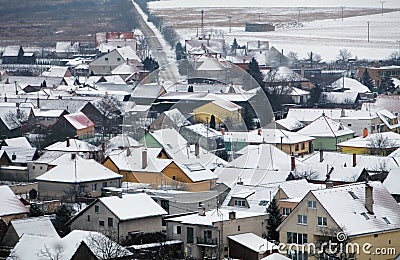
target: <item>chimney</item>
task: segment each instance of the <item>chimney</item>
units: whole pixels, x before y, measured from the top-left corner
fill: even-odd
[[[258,130],[257,134],[261,136],[262,130],[261,128],[258,128]]]
[[[142,150],[142,169],[145,169],[147,166],[147,150]]]
[[[105,152],[105,142],[102,142],[101,144],[101,148],[102,152]]]
[[[68,136],[66,139],[66,147],[70,147],[70,139]]]
[[[11,157],[12,160],[16,160],[16,154],[14,152],[12,155],[12,159]]]
[[[295,157],[293,156],[291,156],[291,171],[294,171],[296,167],[295,164]]]
[[[301,76],[302,77],[304,78],[305,76],[305,69],[303,64],[301,67],[301,74],[300,72]]]
[[[346,115],[345,114],[345,110],[343,108],[341,111],[341,117],[345,117]]]
[[[5,93],[4,102],[7,103],[7,97]]]
[[[126,64],[129,65],[129,58],[126,58]]]
[[[76,158],[76,154],[75,153],[71,153],[71,160],[75,160]]]
[[[373,206],[374,202],[373,197],[373,187],[368,183],[366,183],[365,190],[365,206],[368,212],[368,213],[373,214]]]
[[[320,150],[320,161],[321,163],[324,159],[323,150]]]
[[[200,153],[200,147],[199,143],[196,143],[195,146],[195,156],[198,157]]]
[[[329,180],[326,182],[326,188],[328,189],[333,188],[333,182]]]
[[[224,135],[225,135],[225,128],[221,128],[221,134]]]
[[[205,211],[205,207],[202,203],[199,208],[199,210],[198,215],[201,216],[206,216]]]
[[[368,130],[369,129],[365,128],[363,130],[363,138],[366,138],[368,135]]]
[[[357,164],[356,155],[357,154],[353,153],[353,158],[352,156],[353,160],[353,167],[356,167]]]
[[[230,213],[229,211],[229,220],[233,220],[236,219],[236,212],[235,211],[231,211]]]

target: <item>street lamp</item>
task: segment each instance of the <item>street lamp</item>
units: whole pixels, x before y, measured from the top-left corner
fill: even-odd
[[[384,7],[383,9],[385,1],[380,1],[381,5],[381,13],[383,17],[383,11]]]
[[[229,22],[229,33],[231,33],[231,22],[232,16],[228,16]]]
[[[345,6],[340,6],[341,10],[341,16],[343,22],[344,16],[344,10]]]
[[[367,37],[369,43],[370,41],[370,23],[371,22],[367,21],[367,27],[368,25],[367,33]]]

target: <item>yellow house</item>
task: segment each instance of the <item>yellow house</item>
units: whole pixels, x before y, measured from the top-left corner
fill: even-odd
[[[209,124],[211,120],[211,116],[215,116],[215,124],[224,124],[228,119],[233,123],[241,122],[242,118],[241,115],[241,111],[242,107],[228,100],[222,98],[215,95],[209,95],[216,99],[199,107],[193,110],[194,117],[194,121]]]
[[[153,189],[165,188],[167,187],[175,189],[190,191],[207,191],[215,187],[217,178],[210,170],[206,169],[201,165],[197,163],[187,164],[180,164],[168,158],[166,152],[159,148],[148,148],[144,150],[140,148],[124,151],[118,151],[110,155],[104,160],[103,165],[109,169],[123,176],[122,181],[151,184]]]
[[[337,144],[338,148],[340,149],[342,153],[357,154],[370,154],[381,155],[386,156],[400,147],[400,134],[393,132],[385,132],[381,133],[376,133],[355,138]]]
[[[400,251],[400,207],[390,194],[380,182],[371,182],[367,183],[357,183],[333,187],[327,189],[310,191],[300,202],[278,228],[282,245],[281,250],[286,251],[289,257],[308,257],[308,259],[316,259],[325,253],[331,253],[335,256],[344,259],[393,259]],[[327,245],[322,247],[324,241]],[[327,247],[331,242],[331,248]]]

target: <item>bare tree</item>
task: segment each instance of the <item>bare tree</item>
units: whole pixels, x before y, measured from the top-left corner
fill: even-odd
[[[370,149],[370,153],[373,155],[377,155],[384,156],[388,155],[393,147],[395,147],[395,145],[394,141],[389,139],[387,136],[383,136],[382,134],[376,134],[375,136],[371,137],[367,145]]]
[[[62,259],[62,255],[64,251],[64,250],[61,245],[57,245],[53,248],[48,247],[45,245],[44,244],[44,249],[41,249],[38,253],[37,255],[40,257],[44,257],[50,260],[58,260]]]
[[[94,104],[97,109],[100,113],[102,117],[98,120],[101,122],[101,131],[104,137],[107,134],[120,132],[119,131],[119,127],[121,116],[121,106],[120,102],[113,97],[108,95],[107,95],[102,98],[96,102]]]
[[[293,174],[293,177],[296,179],[306,179],[307,181],[314,180],[318,178],[318,172],[317,172],[312,169],[307,170],[303,170],[301,171],[296,169]]]
[[[339,51],[338,58],[344,65],[348,60],[349,59],[352,57],[352,53],[347,49],[340,49]]]
[[[111,239],[117,239],[117,234],[111,230],[106,230],[109,237],[100,233],[95,232],[91,232],[86,239],[87,246],[101,259],[114,259],[130,255],[130,252],[126,249]]]
[[[298,53],[291,51],[287,54],[287,57],[295,61],[299,60],[298,59]]]

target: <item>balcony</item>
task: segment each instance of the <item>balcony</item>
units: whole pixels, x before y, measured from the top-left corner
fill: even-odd
[[[198,237],[197,238],[197,245],[200,246],[216,247],[218,245],[217,238]]]

